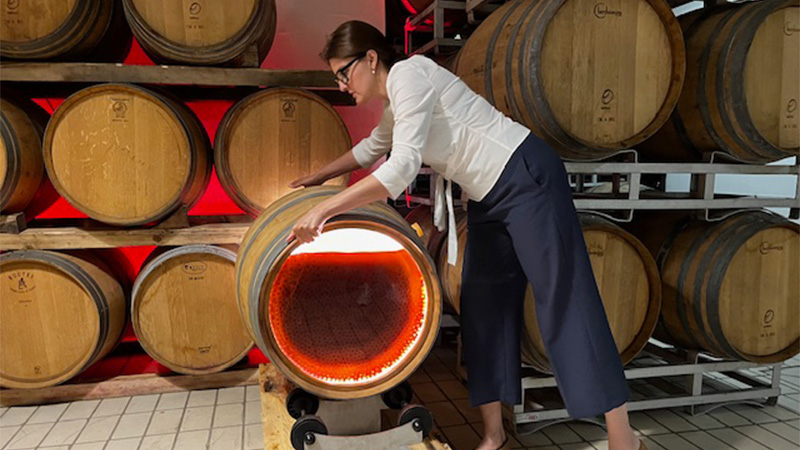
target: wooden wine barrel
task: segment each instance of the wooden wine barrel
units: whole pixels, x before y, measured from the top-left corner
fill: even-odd
[[[46,130],[44,141],[44,162],[50,179],[60,194],[74,206],[92,218],[109,224],[130,226],[150,223],[166,217],[182,205],[191,206],[199,199],[208,183],[211,170],[210,144],[201,123],[185,105],[162,94],[133,85],[103,84],[84,89],[70,96],[55,112]]]
[[[247,232],[238,251],[236,270],[237,299],[247,329],[258,346],[288,379],[305,390],[325,398],[340,399],[363,398],[383,392],[403,381],[415,371],[427,356],[434,342],[441,315],[441,292],[433,263],[414,231],[394,209],[382,202],[376,202],[333,218],[325,226],[321,235],[311,244],[286,243],[286,239],[297,220],[314,206],[341,191],[341,187],[321,186],[294,191],[270,205]]]
[[[131,320],[139,342],[148,354],[161,364],[177,372],[187,374],[204,374],[222,371],[242,359],[254,344],[246,332],[240,316],[234,293],[234,286],[236,253],[230,249],[209,245],[197,244],[168,249],[157,249],[143,266],[133,287]]]
[[[680,27],[669,6],[661,0],[622,0],[609,3],[581,0],[515,0],[505,4],[482,23],[461,49],[456,72],[469,86],[506,114],[529,127],[539,136],[548,141],[566,158],[577,159],[598,158],[635,145],[651,135],[667,120],[677,100],[683,81],[685,68],[683,40]]]
[[[242,65],[257,66],[264,60],[271,47],[276,29],[276,8],[274,0],[199,0],[191,2],[176,0],[123,0],[126,16],[131,29],[144,50],[155,62],[201,65]]]
[[[30,101],[13,100],[4,94],[0,102],[0,212],[10,213],[23,211],[35,196],[44,178],[44,169],[41,148],[41,139],[48,116],[46,112]]]
[[[655,328],[661,307],[661,284],[654,259],[643,244],[631,234],[609,221],[591,213],[580,213],[579,215],[593,271],[614,339],[624,366],[643,350]],[[548,374],[551,370],[537,322],[534,296],[529,285],[526,295],[524,314],[525,331],[522,336],[521,348],[523,361]]]
[[[703,350],[722,357],[764,363],[775,363],[792,357],[800,352],[800,290],[800,226],[782,217],[766,211],[744,211],[721,221],[713,222],[676,218],[676,215],[643,214],[630,226],[656,257],[662,279],[663,305],[655,337],[685,348]]]
[[[67,59],[90,58],[95,61],[121,61],[128,53],[131,43],[131,35],[125,23],[120,4],[114,0],[6,0],[0,8],[0,56],[7,58],[32,60],[47,59]]]
[[[690,13],[679,18],[685,34],[687,54],[687,74],[684,88],[671,118],[660,131],[639,147],[645,157],[656,160],[701,160],[704,153],[721,150],[747,162],[760,163],[772,161],[800,154],[800,113],[797,109],[800,98],[800,72],[797,67],[800,49],[800,4],[797,0],[749,2]]]
[[[299,177],[310,174],[323,167],[351,149],[352,145],[349,133],[343,121],[336,111],[324,100],[316,95],[299,89],[276,88],[261,91],[246,97],[228,110],[221,123],[216,134],[214,151],[216,171],[222,186],[237,205],[250,214],[256,216],[271,203],[292,191],[287,184]],[[328,185],[347,185],[350,175],[343,175],[327,182]]]
[[[0,319],[3,325],[0,329],[0,385],[9,388],[38,388],[59,384],[76,375],[107,354],[119,340],[126,318],[126,303],[121,286],[113,277],[96,265],[75,256],[47,251],[27,250],[0,254]]]

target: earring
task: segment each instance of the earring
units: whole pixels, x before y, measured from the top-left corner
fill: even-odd
[[[374,68],[371,70],[371,72],[374,76],[376,72],[376,70]]]

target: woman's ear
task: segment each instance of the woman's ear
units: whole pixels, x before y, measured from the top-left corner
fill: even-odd
[[[370,67],[370,70],[374,75],[377,70],[380,62],[376,51],[371,49],[367,51],[367,60]]]

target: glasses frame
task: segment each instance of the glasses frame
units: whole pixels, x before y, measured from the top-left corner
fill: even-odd
[[[359,60],[365,57],[367,53],[363,53],[355,58],[345,65],[336,71],[335,75],[334,80],[337,84],[341,83],[345,85],[348,85],[350,81],[350,77],[346,72]]]

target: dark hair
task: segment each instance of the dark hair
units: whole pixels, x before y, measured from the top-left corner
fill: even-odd
[[[374,50],[378,55],[378,59],[389,69],[399,58],[397,52],[380,30],[365,22],[353,20],[341,24],[329,37],[320,57],[327,62],[333,58],[345,59],[364,55],[369,50]]]

